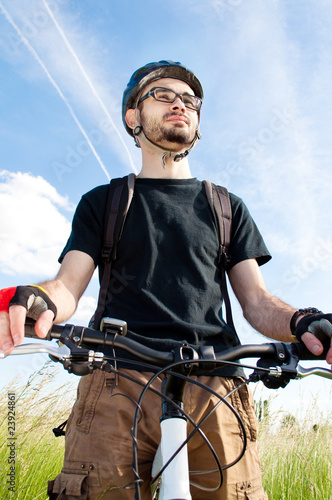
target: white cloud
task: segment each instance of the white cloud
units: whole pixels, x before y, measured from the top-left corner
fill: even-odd
[[[62,210],[70,212],[70,219],[74,208],[67,198],[62,196],[42,177],[20,172],[13,173],[3,170],[0,174],[0,243],[1,247],[0,260],[0,269],[2,273],[13,275],[34,275],[52,277],[58,268],[57,260],[70,232],[70,223],[61,212]]]

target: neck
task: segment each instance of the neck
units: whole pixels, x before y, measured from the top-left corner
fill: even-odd
[[[192,178],[190,170],[188,159],[185,158],[175,163],[173,156],[165,158],[164,167],[162,165],[162,153],[145,148],[142,144],[142,168],[137,177],[142,178],[157,178],[180,179]]]

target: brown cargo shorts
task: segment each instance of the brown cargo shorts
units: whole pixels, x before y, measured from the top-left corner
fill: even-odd
[[[83,377],[78,386],[78,395],[67,425],[64,465],[60,474],[49,484],[48,493],[51,500],[123,500],[135,498],[133,465],[133,439],[131,433],[137,402],[144,386],[151,377],[151,373],[121,369],[121,373],[136,379],[141,385],[136,384],[122,376],[117,376],[97,370],[92,374]],[[257,425],[251,392],[245,384],[227,399],[240,415],[243,420],[248,439],[245,455],[236,465],[223,471],[223,485],[217,492],[207,492],[191,486],[192,500],[267,500],[261,481],[261,469],[258,454],[257,439]],[[159,418],[161,413],[161,397],[148,390],[143,399],[139,413],[138,436],[139,475],[142,480],[141,493],[142,500],[150,500],[150,476],[152,463],[160,440]],[[216,450],[222,465],[232,463],[241,452],[243,444],[242,432],[238,422],[231,411],[222,403],[203,425],[202,429]],[[197,432],[188,444],[190,471],[207,471],[191,477],[193,481],[209,488],[217,487],[219,480],[218,472],[207,472],[217,467],[211,452]],[[220,399],[196,385],[187,383],[183,408],[198,423]],[[243,379],[202,376],[191,378],[207,385],[223,397],[241,383]],[[154,381],[152,387],[160,392],[163,375]],[[188,431],[192,431],[192,425],[188,423]]]

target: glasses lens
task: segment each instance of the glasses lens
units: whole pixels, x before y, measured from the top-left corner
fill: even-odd
[[[175,100],[176,96],[175,92],[169,89],[159,88],[154,90],[154,96],[156,99],[157,100],[167,102],[172,102]]]
[[[174,102],[176,98],[179,94],[177,94],[173,91],[169,89],[159,88],[154,89],[154,95],[155,99],[161,101],[170,103]],[[200,99],[193,95],[185,94],[180,96],[185,106],[191,109],[196,110],[200,109]]]
[[[198,108],[199,103],[198,99],[194,96],[188,95],[184,95],[182,96],[185,106],[191,109],[197,110]]]

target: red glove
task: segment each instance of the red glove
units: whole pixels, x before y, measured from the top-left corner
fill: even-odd
[[[40,287],[33,285],[26,286],[22,286],[6,288],[0,291],[0,312],[8,312],[11,305],[19,305],[24,306],[27,310],[27,316],[35,320],[37,320],[41,313],[49,309],[53,312],[55,317],[57,313],[57,310],[55,305],[48,296],[46,292]]]
[[[0,290],[0,312],[9,312],[9,305],[12,299],[15,294],[17,287],[9,287],[11,288],[7,288]]]

